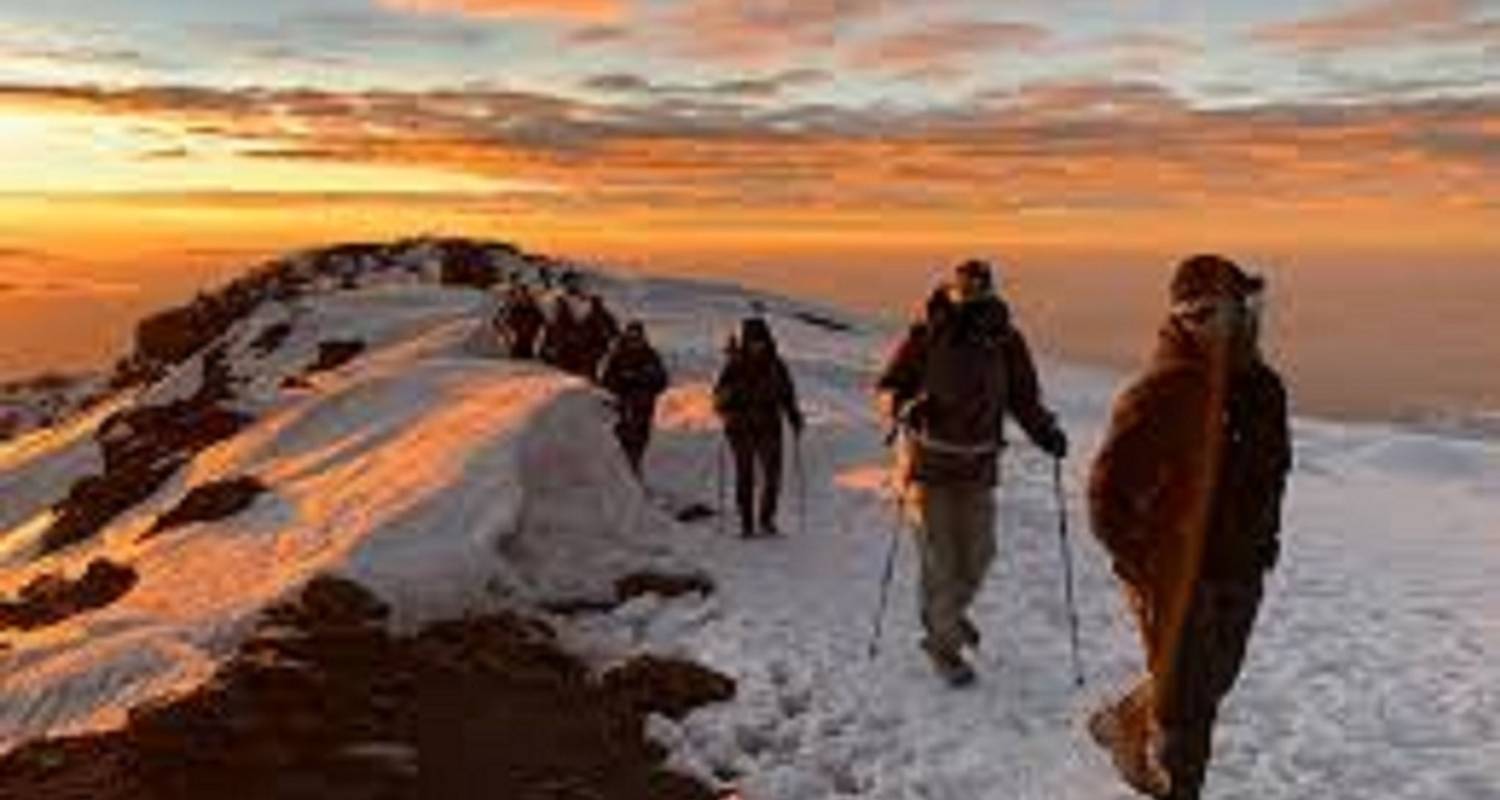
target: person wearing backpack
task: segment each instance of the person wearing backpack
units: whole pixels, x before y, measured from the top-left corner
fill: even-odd
[[[902,498],[914,513],[920,552],[920,614],[925,633],[921,645],[941,677],[953,686],[971,683],[975,676],[961,650],[979,645],[980,633],[967,614],[995,555],[995,488],[999,481],[998,460],[1005,446],[1004,419],[1008,416],[1017,421],[1033,442],[1057,459],[1067,455],[1067,438],[1053,414],[1042,405],[1038,376],[1025,337],[1013,323],[1006,303],[996,295],[990,265],[971,260],[956,266],[952,282],[929,297],[923,318],[909,329],[878,378],[877,388],[900,429]]]
[[[1264,362],[1258,347],[1258,307],[1265,283],[1219,255],[1199,255],[1180,263],[1170,285],[1171,308],[1150,366],[1116,400],[1109,429],[1094,462],[1088,490],[1093,532],[1109,553],[1135,615],[1145,649],[1147,674],[1131,691],[1092,714],[1088,731],[1110,754],[1124,781],[1146,795],[1173,800],[1198,799],[1211,750],[1211,733],[1218,706],[1237,680],[1262,596],[1263,577],[1278,563],[1282,496],[1291,462],[1286,393],[1279,375]]]
[[[609,350],[620,334],[620,327],[613,313],[609,311],[602,298],[598,294],[589,295],[587,310],[580,322],[579,340],[580,354],[580,365],[590,375],[596,375],[601,360]]]
[[[804,423],[789,370],[779,355],[775,341],[765,319],[751,316],[743,321],[738,342],[727,351],[728,358],[715,383],[714,392],[715,409],[722,419],[733,456],[736,496],[742,536],[748,539],[760,534],[773,535],[778,533],[776,518],[781,478],[783,451],[781,418],[785,417],[794,435],[800,436]],[[757,464],[762,481],[757,515],[756,492]]]
[[[546,317],[528,288],[517,280],[510,285],[499,318],[499,325],[505,333],[510,343],[510,356],[519,359],[530,359],[535,357],[537,340],[546,322]]]
[[[668,376],[660,356],[647,339],[643,323],[632,319],[612,345],[600,368],[599,384],[615,396],[619,415],[615,430],[632,470],[640,477],[643,457],[650,438],[657,398],[667,388]]]

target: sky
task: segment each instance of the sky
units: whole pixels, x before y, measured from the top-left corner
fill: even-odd
[[[1261,262],[1308,261],[1349,269],[1398,264],[1494,267],[1500,236],[1500,0],[548,0],[0,0],[0,318],[0,340],[66,326],[82,353],[117,347],[121,329],[91,330],[90,318],[125,320],[243,267],[247,257],[336,240],[430,233],[496,236],[545,253],[811,285],[822,295],[884,303],[883,278],[849,265],[951,262],[973,253],[1034,265],[1154,263],[1210,248]],[[59,298],[96,300],[55,323]],[[33,357],[12,346],[14,363]]]

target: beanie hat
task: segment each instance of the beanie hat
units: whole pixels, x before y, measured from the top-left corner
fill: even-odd
[[[1188,258],[1179,265],[1171,281],[1170,290],[1171,301],[1175,305],[1191,304],[1199,301],[1222,298],[1243,300],[1262,291],[1266,282],[1261,276],[1248,274],[1238,266],[1222,256],[1210,254],[1200,254]]]

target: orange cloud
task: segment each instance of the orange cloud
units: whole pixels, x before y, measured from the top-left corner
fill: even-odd
[[[1419,41],[1452,41],[1469,35],[1493,37],[1493,28],[1475,19],[1482,8],[1481,0],[1366,0],[1361,4],[1344,10],[1264,27],[1255,31],[1251,37],[1261,42],[1303,51],[1330,52]]]
[[[950,72],[959,68],[969,59],[993,51],[1036,51],[1049,42],[1051,35],[1046,29],[1032,24],[971,20],[925,25],[918,28],[867,41],[854,48],[848,60],[849,64],[857,69],[918,75]]]
[[[429,14],[452,14],[480,17],[556,17],[594,22],[612,21],[621,18],[625,11],[624,0],[377,0],[379,6],[405,12]]]
[[[439,195],[405,203],[409,209],[432,203],[571,225],[708,232],[826,237],[888,229],[891,236],[960,235],[980,229],[1070,239],[1141,238],[1209,225],[1222,236],[1311,237],[1337,243],[1355,229],[1377,239],[1422,231],[1491,230],[1500,211],[1489,188],[1500,182],[1500,98],[1438,99],[1336,105],[1274,105],[1201,110],[1153,82],[1039,84],[963,106],[900,112],[878,107],[766,106],[755,102],[671,97],[595,103],[553,95],[478,91],[333,93],[304,91],[121,90],[0,87],[0,108],[63,105],[76,111],[212,128],[243,143],[244,153],[315,172],[331,161],[417,169],[546,187],[550,190]],[[380,201],[401,205],[400,191]]]
[[[838,36],[852,25],[878,17],[890,7],[888,0],[697,0],[668,11],[659,21],[664,36],[670,37],[668,45],[683,55],[704,60],[759,64],[769,63],[812,50],[825,49],[834,45]]]

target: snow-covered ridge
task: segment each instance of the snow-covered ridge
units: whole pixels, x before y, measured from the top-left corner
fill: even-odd
[[[333,258],[319,251],[292,258],[278,269],[296,279],[298,292],[270,292],[248,304],[197,352],[147,365],[144,348],[130,360],[150,377],[82,416],[0,446],[0,599],[47,575],[76,576],[97,558],[131,567],[140,581],[118,602],[33,631],[0,630],[0,742],[117,724],[131,705],[200,683],[236,644],[259,609],[288,597],[318,573],[338,573],[367,586],[391,604],[399,628],[512,605],[610,595],[613,581],[633,569],[670,560],[660,537],[671,522],[650,507],[616,450],[608,410],[594,387],[537,363],[476,358],[464,346],[491,302],[482,291],[445,281],[444,246],[420,241]],[[197,489],[250,478],[266,489],[231,516],[157,533],[155,524]],[[208,414],[240,420],[209,440],[182,444],[173,417]],[[495,275],[526,269],[529,281],[552,264],[483,246]],[[114,513],[101,511],[114,492],[135,490],[146,479],[161,482]],[[112,481],[121,485],[103,493],[78,488]],[[68,513],[83,521],[61,526]]]
[[[258,609],[323,569],[358,579],[389,601],[403,626],[473,610],[607,596],[610,581],[642,564],[705,570],[718,587],[712,596],[643,597],[563,626],[564,643],[598,663],[639,649],[691,658],[738,680],[737,700],[676,720],[652,719],[652,736],[671,748],[676,766],[734,788],[746,800],[822,800],[828,797],[1125,800],[1106,759],[1090,745],[1080,723],[1097,698],[1126,682],[1139,665],[1139,650],[1105,560],[1081,520],[1079,490],[1120,376],[1054,363],[1042,365],[1044,387],[1074,440],[1064,484],[1072,520],[1088,689],[1075,693],[1069,677],[1051,463],[1020,442],[1005,455],[999,562],[974,611],[985,638],[975,690],[956,694],[940,686],[915,647],[914,551],[902,541],[880,659],[866,657],[882,567],[896,518],[885,494],[887,457],[868,386],[895,332],[829,309],[710,283],[587,275],[619,315],[641,317],[672,371],[673,385],[660,404],[643,494],[614,448],[608,415],[593,388],[535,364],[477,358],[464,346],[487,301],[474,289],[441,285],[443,256],[430,241],[289,259],[288,264],[340,264],[285,298],[271,298],[213,337],[210,347],[63,425],[0,446],[0,599],[47,571],[77,577],[95,557],[135,567],[140,582],[114,604],[32,632],[0,631],[0,739],[114,724],[134,701],[194,685],[232,647]],[[1224,709],[1207,796],[1289,800],[1311,797],[1486,800],[1500,797],[1500,641],[1499,448],[1494,442],[1381,425],[1298,420],[1282,565],[1272,578],[1244,677]],[[755,300],[763,303],[796,379],[810,425],[799,448],[789,450],[780,539],[747,543],[717,532],[715,519],[679,525],[659,509],[716,503],[724,456],[708,393],[724,337]],[[84,542],[37,559],[49,508],[77,480],[106,466],[95,431],[118,412],[197,399],[246,415],[249,425],[201,449],[157,489]],[[235,515],[146,536],[158,518],[202,485],[248,475],[268,488]],[[541,262],[494,249],[488,255],[538,281]],[[351,360],[309,374],[326,353]]]

